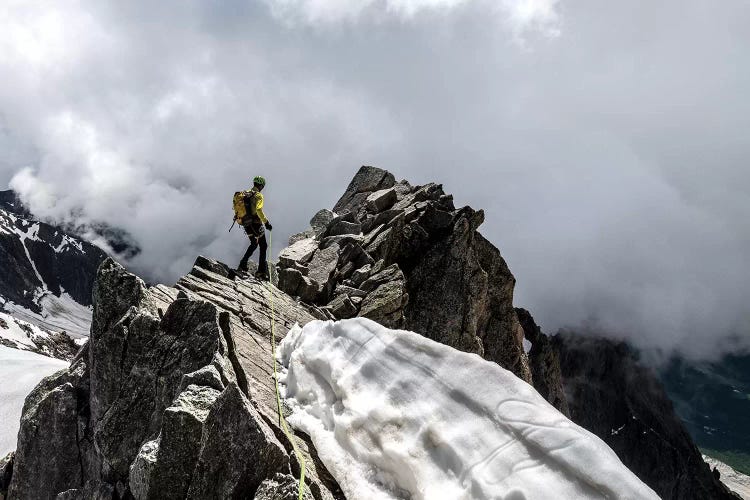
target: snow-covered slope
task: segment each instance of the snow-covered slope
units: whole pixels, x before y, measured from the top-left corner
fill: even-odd
[[[0,345],[7,347],[29,351],[44,355],[61,359],[70,359],[85,340],[82,338],[75,341],[65,334],[47,329],[26,321],[21,320],[9,314],[0,312]]]
[[[16,448],[16,442],[22,408],[26,397],[33,387],[44,377],[66,367],[68,363],[64,361],[26,351],[0,346],[0,390],[0,443],[0,457]]]
[[[723,483],[733,491],[740,495],[744,500],[750,500],[750,477],[737,471],[730,466],[718,460],[705,455],[702,457],[712,469],[715,468],[720,472],[720,478]]]
[[[360,318],[336,322],[315,321],[291,330],[280,345],[278,356],[284,369],[281,378],[286,403],[294,410],[288,422],[311,436],[322,460],[333,474],[349,499],[520,499],[601,498],[644,499],[659,497],[627,469],[603,441],[569,420],[542,398],[531,386],[504,369],[473,354],[464,353],[411,332],[387,329],[372,321]]]
[[[0,207],[0,304],[0,310],[20,319],[52,331],[64,331],[74,337],[87,337],[91,318],[91,289],[96,270],[106,256],[102,250],[51,225],[31,219],[27,212],[20,207],[6,203]]]
[[[84,339],[88,337],[92,316],[92,308],[76,302],[71,296],[64,292],[58,297],[48,292],[40,294],[38,301],[41,311],[37,312],[23,307],[11,302],[2,303],[0,298],[0,306],[4,307],[7,312],[16,318],[47,330],[65,332],[75,339]]]

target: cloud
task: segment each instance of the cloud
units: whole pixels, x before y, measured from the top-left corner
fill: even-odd
[[[437,14],[450,15],[462,9],[478,5],[484,11],[506,25],[517,41],[522,42],[524,34],[528,31],[537,31],[548,36],[557,36],[560,32],[559,25],[560,21],[556,6],[560,0],[502,0],[498,2],[494,0],[360,0],[356,1],[342,0],[264,0],[269,6],[274,17],[290,26],[301,24],[327,28],[343,23],[359,23],[365,19],[369,21],[376,20],[384,22],[393,17],[406,22],[414,22],[418,16],[424,14]]]
[[[458,201],[488,211],[482,232],[500,248],[517,278],[516,303],[529,308],[548,333],[563,327],[590,328],[633,340],[640,346],[705,358],[750,347],[749,297],[750,211],[747,131],[750,126],[750,68],[742,56],[750,49],[749,14],[740,2],[668,2],[650,5],[520,0],[264,1],[112,3],[81,0],[64,6],[58,2],[5,2],[0,9],[0,179],[18,189],[39,215],[66,222],[102,221],[130,232],[143,250],[128,265],[152,280],[171,282],[186,272],[199,252],[236,264],[247,243],[238,230],[229,234],[231,193],[264,174],[276,252],[319,208],[332,206],[360,164],[375,164],[415,183],[442,182]]]

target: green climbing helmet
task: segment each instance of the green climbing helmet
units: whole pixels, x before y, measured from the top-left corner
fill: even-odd
[[[255,184],[263,187],[266,183],[265,179],[261,176],[256,176],[255,178],[254,176],[253,183]]]

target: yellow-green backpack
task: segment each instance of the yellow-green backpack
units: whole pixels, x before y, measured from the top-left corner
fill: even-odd
[[[241,224],[247,223],[254,214],[255,211],[253,202],[257,191],[251,190],[249,191],[243,191],[235,192],[233,199],[233,208],[235,215],[235,221]]]

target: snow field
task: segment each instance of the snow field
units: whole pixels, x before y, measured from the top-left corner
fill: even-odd
[[[42,309],[41,313],[34,312],[11,302],[5,302],[4,309],[14,316],[24,321],[52,331],[63,331],[74,338],[88,338],[92,317],[92,308],[77,303],[68,293],[63,290],[60,297],[56,296],[49,292],[41,293],[38,302]]]
[[[293,410],[288,423],[311,436],[319,455],[341,486],[348,499],[506,499],[657,499],[656,494],[627,469],[605,443],[561,414],[526,383],[504,369],[473,354],[466,354],[411,332],[389,330],[370,320],[358,318],[336,322],[312,321],[302,328],[296,325],[279,345],[278,356],[283,368],[280,378],[285,401]]]
[[[67,367],[67,362],[25,351],[0,346],[0,400],[0,452],[0,457],[15,449],[23,405],[26,397],[39,382],[43,378]]]
[[[26,350],[35,348],[36,344],[32,340],[32,338],[41,338],[48,337],[49,333],[34,325],[24,321],[19,320],[8,314],[0,312],[0,337],[12,342],[20,349]]]

